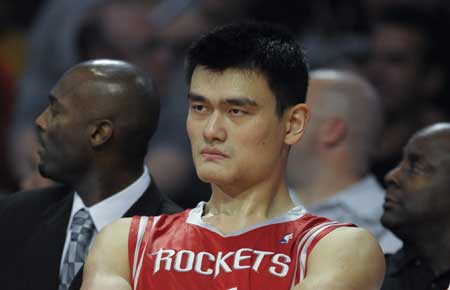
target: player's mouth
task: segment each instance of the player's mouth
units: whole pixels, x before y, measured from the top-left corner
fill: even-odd
[[[204,159],[213,161],[214,160],[221,160],[228,159],[229,157],[228,155],[217,149],[208,148],[206,149],[202,149],[200,153],[201,153],[201,155]]]

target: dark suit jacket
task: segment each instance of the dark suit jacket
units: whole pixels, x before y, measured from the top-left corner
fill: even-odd
[[[59,283],[59,272],[61,257],[65,241],[66,231],[70,216],[73,200],[73,190],[63,185],[50,188],[13,194],[10,198],[0,201],[0,228],[3,234],[0,239],[0,254],[2,260],[0,264],[0,281],[2,289],[9,290],[57,290]],[[124,217],[130,217],[134,215],[151,215],[169,214],[181,211],[179,207],[159,192],[153,181],[141,198],[125,213]],[[70,289],[79,289],[82,281],[82,271],[80,271],[73,281]]]

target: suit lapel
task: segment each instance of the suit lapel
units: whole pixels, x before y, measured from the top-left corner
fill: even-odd
[[[159,215],[162,202],[162,197],[155,183],[153,178],[152,181],[147,189],[143,194],[132,206],[124,215],[124,217],[131,217],[135,215],[147,215],[145,216]]]
[[[61,257],[65,241],[66,231],[70,216],[73,200],[73,194],[69,194],[61,202],[49,208],[46,212],[46,217],[41,226],[36,229],[26,246],[24,250],[24,259],[26,260],[27,276],[25,280],[27,284],[27,289],[57,289],[59,282],[59,272]]]

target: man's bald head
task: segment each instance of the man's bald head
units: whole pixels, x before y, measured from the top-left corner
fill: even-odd
[[[447,123],[443,122],[441,123],[437,123],[424,128],[416,133],[415,135],[419,135],[417,136],[423,135],[427,136],[428,135],[435,135],[439,136],[446,137],[450,136],[450,123]]]
[[[147,144],[157,126],[159,114],[159,99],[151,82],[139,69],[123,61],[109,60],[92,60],[77,65],[66,72],[50,92],[50,106],[37,118],[36,123],[42,147],[41,162],[41,171],[44,175],[66,183],[69,176],[77,176],[95,163],[122,165],[135,168],[142,166],[147,150]]]
[[[92,60],[77,65],[64,74],[57,88],[65,89],[76,95],[80,106],[84,106],[83,110],[85,117],[92,120],[109,119],[114,122],[116,138],[121,143],[132,151],[141,151],[146,150],[147,144],[157,127],[160,108],[159,98],[151,81],[141,70],[126,62],[115,60]],[[145,155],[145,151],[140,153]]]
[[[446,123],[437,123],[424,128],[416,133],[410,140],[421,139],[427,140],[431,149],[429,154],[441,159],[446,159],[450,160],[450,123]]]
[[[311,107],[311,118],[314,119],[324,120],[334,118],[342,119],[346,124],[348,131],[348,137],[357,150],[363,150],[362,154],[368,156],[372,154],[378,140],[382,125],[382,120],[381,105],[378,97],[373,87],[363,78],[353,73],[335,70],[322,70],[312,71],[307,100]]]
[[[330,117],[337,116],[354,121],[357,119],[365,119],[364,116],[376,114],[378,116],[381,112],[380,102],[374,88],[363,78],[353,73],[349,72],[327,69],[312,71],[311,76],[310,85],[307,98],[309,103],[313,105],[317,104],[312,113],[316,111],[318,116]],[[377,116],[367,122],[381,123],[381,117]]]
[[[329,158],[325,155],[342,149],[352,152],[346,162],[351,168],[352,174],[361,175],[367,172],[369,165],[369,159],[373,153],[378,140],[382,124],[381,106],[377,94],[371,85],[361,77],[353,73],[338,70],[322,69],[310,72],[310,79],[306,102],[311,110],[311,115],[309,125],[302,140],[292,149],[290,167],[304,172],[308,168],[316,168],[310,171],[319,171],[319,158]],[[305,179],[311,178],[305,175]]]
[[[61,93],[76,94],[80,101],[92,102],[89,108],[92,114],[115,114],[126,106],[137,105],[146,105],[155,104],[152,115],[159,116],[159,99],[156,95],[155,89],[150,79],[140,70],[127,62],[115,60],[93,60],[78,64],[65,73],[61,79],[55,87]],[[139,108],[135,106],[135,110],[139,113]]]

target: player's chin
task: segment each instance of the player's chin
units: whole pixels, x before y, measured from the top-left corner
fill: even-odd
[[[197,174],[200,180],[206,183],[218,184],[222,184],[227,182],[225,181],[228,180],[227,175],[221,168],[212,168],[215,166],[207,165],[204,164],[202,165],[197,166]]]

